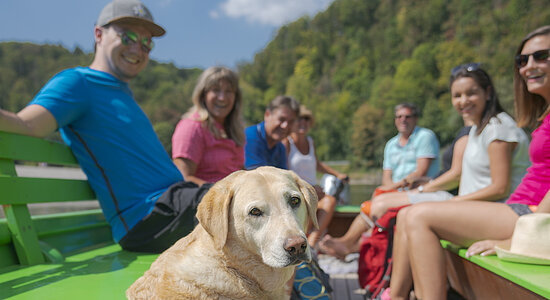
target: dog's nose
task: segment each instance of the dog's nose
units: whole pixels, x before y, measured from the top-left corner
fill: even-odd
[[[284,248],[289,254],[293,256],[298,255],[304,254],[307,248],[307,242],[305,238],[301,236],[295,236],[289,238],[285,241]]]

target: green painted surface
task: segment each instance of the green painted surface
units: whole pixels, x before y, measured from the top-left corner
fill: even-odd
[[[78,180],[47,178],[31,178],[4,176],[0,175],[0,191],[2,191],[2,195],[0,198],[0,204],[21,204],[34,203],[59,202],[85,200],[93,200],[97,198],[86,180]],[[63,193],[58,192],[63,190]]]
[[[125,290],[148,269],[157,256],[156,254],[146,254],[123,251],[118,245],[111,245],[68,257],[63,264],[42,264],[26,267],[9,267],[0,269],[0,298],[13,299],[38,299],[42,300],[51,299],[125,299]]]
[[[39,162],[48,162],[48,163],[65,165],[78,166],[78,164],[69,147],[64,144],[58,142],[45,140],[38,138],[3,132],[0,131],[0,157],[15,160],[19,160]]]
[[[33,215],[33,220],[37,228],[37,232],[40,237],[51,235],[83,230],[84,229],[106,226],[108,227],[108,223],[106,221],[101,209],[93,209],[95,210],[90,210],[71,212],[34,216]]]
[[[26,205],[10,205],[4,207],[7,220],[8,227],[12,235],[12,241],[20,263],[25,265],[29,265],[41,263],[45,261],[40,249],[38,240],[35,228]]]
[[[547,298],[550,298],[550,266],[527,264],[509,262],[500,260],[496,255],[485,256],[476,255],[466,259],[466,249],[457,246],[447,241],[441,241],[443,247],[457,254],[461,257],[513,282],[530,290]]]
[[[343,213],[359,213],[360,211],[360,206],[358,205],[337,205],[335,209],[336,212]]]

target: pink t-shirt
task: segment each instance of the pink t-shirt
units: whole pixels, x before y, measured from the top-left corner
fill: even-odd
[[[538,205],[546,194],[550,188],[550,113],[543,121],[541,125],[532,133],[532,140],[530,144],[529,153],[532,164],[527,170],[527,174],[523,178],[520,184],[507,201],[508,204],[515,203],[530,205]]]
[[[210,131],[206,127],[202,126],[202,122],[193,119],[194,115],[190,118],[182,119],[177,125],[172,138],[172,158],[186,158],[196,163],[197,165],[195,176],[208,182],[216,182],[235,171],[243,169],[244,163],[244,147],[238,147],[233,140],[225,138],[220,139],[216,139]],[[216,123],[216,125],[219,129],[224,130],[222,126]]]

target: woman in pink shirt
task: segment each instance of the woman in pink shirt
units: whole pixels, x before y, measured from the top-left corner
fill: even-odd
[[[440,244],[440,239],[448,240],[458,245],[469,246],[467,255],[488,255],[494,253],[493,248],[499,240],[505,240],[511,238],[517,219],[522,215],[537,212],[549,212],[548,200],[550,195],[550,26],[544,26],[527,35],[518,48],[516,58],[514,83],[516,112],[519,126],[539,126],[533,133],[529,152],[532,165],[517,188],[505,203],[481,201],[449,201],[438,203],[421,203],[401,210],[398,215],[396,235],[394,239],[393,266],[389,293],[392,299],[407,299],[413,278],[416,297],[423,299],[445,299],[447,286],[444,251]],[[536,208],[544,197],[546,201]]]
[[[215,182],[235,171],[243,169],[244,161],[244,147],[245,142],[244,125],[242,118],[242,95],[239,88],[238,77],[233,71],[224,67],[210,67],[201,74],[194,90],[192,98],[194,105],[182,118],[178,124],[172,137],[172,157],[176,165],[183,175],[185,180],[201,185],[207,182]]]

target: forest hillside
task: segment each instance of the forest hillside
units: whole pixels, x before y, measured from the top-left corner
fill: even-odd
[[[245,104],[245,119],[248,125],[262,120],[265,105],[278,94],[292,95],[312,109],[316,118],[316,124],[312,132],[319,157],[323,160],[347,159],[366,167],[380,166],[384,143],[396,133],[393,123],[393,107],[400,102],[413,102],[419,106],[422,114],[419,124],[435,131],[443,145],[448,144],[461,124],[461,119],[451,106],[448,82],[450,69],[464,62],[480,62],[493,77],[500,98],[508,112],[513,113],[513,89],[512,85],[513,57],[519,42],[525,34],[540,26],[550,24],[550,0],[336,0],[329,8],[313,17],[305,17],[279,28],[273,40],[249,62],[240,62],[237,68],[240,75]],[[0,46],[0,108],[16,112],[27,104],[51,76],[65,68],[90,64],[93,55],[76,48],[73,52],[57,45],[38,45],[27,43],[3,42]],[[202,70],[179,68],[172,64],[151,61],[148,67],[130,84],[136,99],[150,118],[167,151],[171,150],[170,139],[176,123],[191,104],[191,94],[197,77]]]

